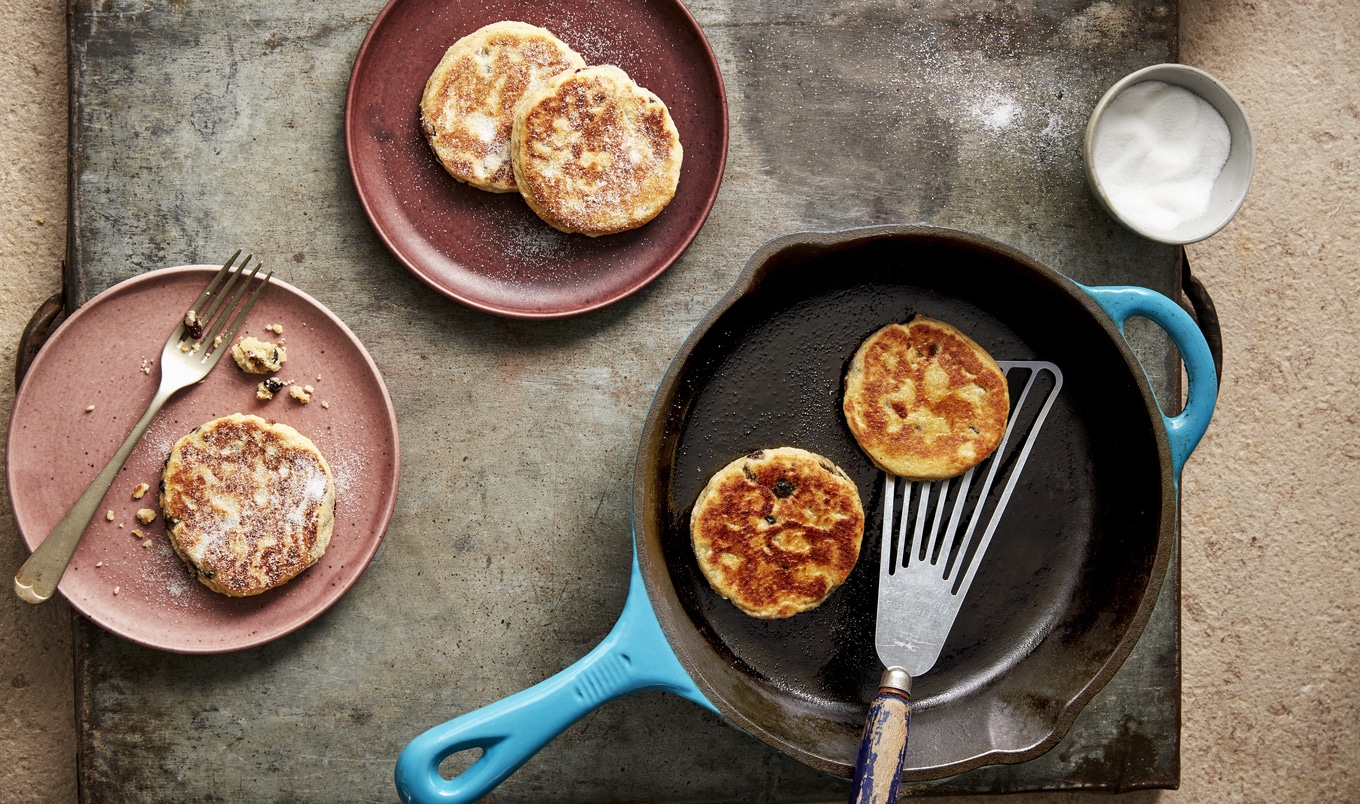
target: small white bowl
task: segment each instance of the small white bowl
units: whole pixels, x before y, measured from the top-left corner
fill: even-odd
[[[1084,141],[1083,156],[1086,176],[1093,193],[1110,216],[1130,230],[1154,241],[1176,245],[1197,242],[1215,234],[1230,222],[1244,202],[1254,171],[1255,157],[1254,138],[1244,109],[1235,96],[1219,81],[1205,71],[1187,65],[1168,63],[1150,66],[1131,73],[1112,86],[1097,104],[1089,119]],[[1094,161],[1094,147],[1098,123],[1111,102],[1121,93],[1133,85],[1149,81],[1157,81],[1187,89],[1212,105],[1227,124],[1231,141],[1228,158],[1213,186],[1207,210],[1197,218],[1185,221],[1171,230],[1151,230],[1120,215],[1112,206]]]

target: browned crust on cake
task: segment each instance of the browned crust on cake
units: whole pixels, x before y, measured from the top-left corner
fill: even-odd
[[[479,29],[451,45],[427,81],[420,105],[422,130],[443,167],[456,179],[490,192],[514,192],[517,188],[509,152],[515,111],[525,94],[558,73],[586,65],[583,58],[546,29],[515,21],[501,21]]]
[[[636,84],[620,69],[610,65],[581,68],[556,76],[542,88],[527,95],[516,116],[510,149],[517,183],[526,203],[544,220],[559,230],[599,236],[635,229],[654,219],[674,197],[678,184],[684,149],[664,101]]]
[[[700,568],[714,590],[746,613],[757,618],[784,618],[819,606],[848,576],[860,555],[865,519],[857,487],[841,469],[824,457],[797,448],[783,447],[755,452],[734,461],[714,475],[697,500],[691,514],[691,540]]]
[[[1009,396],[1004,372],[980,346],[950,324],[919,316],[907,324],[888,324],[868,338],[857,351],[847,372],[843,409],[847,423],[859,444],[880,469],[911,480],[938,480],[958,475],[985,459],[995,450],[1004,434],[1009,412]]]
[[[333,528],[335,488],[330,468],[310,440],[292,428],[250,415],[235,414],[207,423],[178,441],[167,460],[161,485],[160,501],[170,540],[177,554],[205,586],[229,596],[255,595],[280,586],[316,562],[328,547]]]

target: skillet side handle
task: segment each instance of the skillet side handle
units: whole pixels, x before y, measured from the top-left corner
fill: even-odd
[[[690,678],[664,636],[647,597],[635,557],[628,597],[617,623],[597,647],[570,667],[534,686],[426,731],[408,744],[397,760],[394,777],[400,799],[406,803],[472,802],[488,794],[557,735],[606,702],[643,689],[662,689],[713,708]],[[484,752],[462,774],[447,780],[439,771],[439,764],[452,754],[477,748]]]
[[[1180,353],[1188,379],[1186,403],[1182,412],[1172,418],[1162,414],[1170,444],[1174,470],[1177,481],[1185,463],[1208,428],[1217,401],[1218,383],[1212,353],[1203,333],[1186,311],[1165,296],[1145,288],[1133,286],[1082,287],[1112,317],[1122,336],[1128,319],[1138,316],[1146,317],[1167,332]]]
[[[1190,311],[1205,338],[1213,359],[1215,374],[1221,387],[1223,376],[1223,356],[1222,333],[1216,306],[1206,286],[1192,273],[1185,247],[1180,252],[1182,290],[1189,304]]]
[[[893,804],[897,800],[908,742],[911,706],[909,698],[910,678],[902,668],[890,667],[884,674],[877,696],[870,705],[858,753],[851,789],[850,804]]]
[[[15,390],[18,390],[29,367],[42,347],[65,317],[65,310],[62,292],[58,292],[45,301],[33,314],[22,333],[15,362]]]

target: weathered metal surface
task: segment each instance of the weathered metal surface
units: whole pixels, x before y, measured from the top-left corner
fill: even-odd
[[[471,311],[430,291],[387,254],[360,212],[345,165],[341,123],[348,68],[381,3],[156,3],[74,1],[71,6],[72,204],[68,299],[77,304],[124,278],[152,268],[217,260],[239,246],[264,256],[282,278],[321,300],[352,327],[383,370],[399,417],[403,450],[401,495],[383,550],[356,587],[318,622],[266,647],[227,656],[191,657],[154,653],[83,625],[78,646],[82,789],[88,800],[393,800],[391,766],[404,743],[429,726],[528,686],[582,656],[608,631],[622,603],[628,580],[632,459],[651,394],[679,343],[763,241],[791,231],[916,220],[971,229],[1012,244],[1083,283],[1138,283],[1172,294],[1180,281],[1173,250],[1130,235],[1102,215],[1083,184],[1079,144],[1087,112],[1111,82],[1139,66],[1176,58],[1174,2],[932,3],[702,0],[690,4],[720,60],[730,103],[731,143],[724,187],[708,223],[686,255],[651,287],[613,307],[574,320],[515,322]],[[551,744],[497,791],[493,800],[817,801],[843,799],[846,783],[795,764],[687,701],[647,692],[604,707]],[[921,793],[1080,788],[1123,789],[1177,784],[1179,732],[1179,579],[1174,563],[1149,629],[1130,660],[1057,748],[1029,764],[986,768],[913,788]],[[1174,391],[1173,352],[1158,334],[1145,327],[1134,332],[1158,390]]]

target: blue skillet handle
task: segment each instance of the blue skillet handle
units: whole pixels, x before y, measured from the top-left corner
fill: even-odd
[[[623,610],[613,629],[595,649],[565,670],[528,689],[437,726],[412,740],[398,757],[394,777],[401,800],[409,803],[472,802],[486,795],[549,742],[594,709],[616,698],[645,689],[663,689],[713,709],[680,663],[661,630],[646,593],[635,553],[628,597]],[[450,780],[441,776],[438,765],[453,753],[478,748],[484,752],[467,770]]]
[[[1210,349],[1204,335],[1189,314],[1168,298],[1154,291],[1136,286],[1082,287],[1109,314],[1122,334],[1128,319],[1138,316],[1147,317],[1167,332],[1180,353],[1188,379],[1186,403],[1182,412],[1172,418],[1161,413],[1169,439],[1175,475],[1178,483],[1182,468],[1208,428],[1217,400],[1218,382]]]

